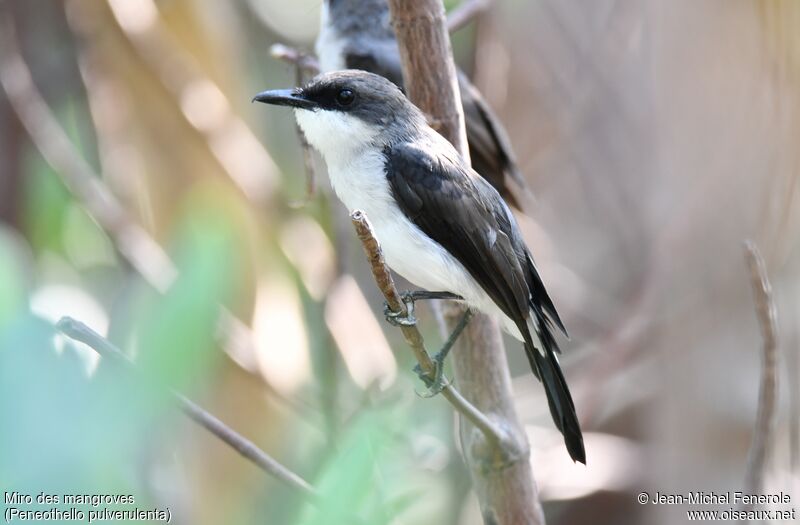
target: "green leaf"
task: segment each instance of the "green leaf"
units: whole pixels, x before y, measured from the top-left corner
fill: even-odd
[[[22,214],[23,212],[23,229],[35,253],[45,249],[61,253],[63,225],[67,210],[71,204],[71,196],[59,179],[56,173],[50,168],[39,154],[32,149],[28,149],[23,161],[24,178]]]
[[[27,304],[28,281],[29,277],[25,271],[30,265],[23,243],[7,229],[0,227],[0,291],[0,334],[6,325],[10,323]]]
[[[402,441],[397,439],[407,419],[405,410],[394,405],[376,409],[368,409],[361,412],[349,425],[334,456],[330,458],[314,483],[321,495],[322,504],[309,509],[298,523],[305,525],[326,525],[332,523],[352,523],[354,519],[373,525],[391,522],[411,504],[403,496],[408,494],[408,478],[405,473],[414,467],[407,462],[413,458]]]
[[[225,207],[203,199],[190,201],[178,230],[174,258],[180,274],[165,296],[154,300],[143,316],[139,329],[139,360],[148,375],[170,386],[179,387],[185,384],[198,382],[219,354],[215,337],[221,305],[226,303],[233,294],[237,265],[235,261],[240,256],[235,239],[235,223]]]

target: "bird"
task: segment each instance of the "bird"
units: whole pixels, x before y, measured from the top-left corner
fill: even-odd
[[[559,350],[554,331],[567,333],[541,278],[511,210],[495,188],[475,172],[447,140],[429,126],[422,112],[412,104],[395,84],[381,76],[358,70],[344,70],[319,75],[301,87],[260,92],[253,101],[293,108],[295,117],[309,144],[320,153],[327,166],[331,185],[338,198],[350,210],[361,210],[367,215],[389,267],[422,290],[447,292],[461,298],[468,306],[498,319],[502,328],[522,343],[531,368],[543,384],[552,418],[563,437],[572,460],[586,463],[583,439],[572,397],[556,356]]]
[[[322,4],[320,30],[315,45],[321,72],[328,72],[346,69],[360,69],[383,76],[402,88],[403,82],[400,56],[391,20],[387,0],[325,0]],[[495,187],[507,202],[520,211],[527,211],[532,198],[517,163],[509,138],[500,120],[477,89],[462,71],[458,70],[457,75],[461,96],[472,167]]]

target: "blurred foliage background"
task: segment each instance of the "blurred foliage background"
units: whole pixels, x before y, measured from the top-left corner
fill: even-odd
[[[5,76],[23,78],[8,62],[18,50],[66,143],[47,133],[33,142],[17,115],[21,101],[0,94],[0,490],[134,494],[140,507],[170,507],[175,523],[331,523],[353,511],[370,523],[477,524],[481,520],[458,449],[452,411],[442,399],[419,399],[410,356],[397,332],[380,321],[381,301],[343,209],[330,193],[322,163],[315,159],[318,190],[310,195],[291,112],[250,105],[254,92],[295,84],[294,68],[270,58],[269,47],[278,41],[310,50],[318,27],[320,0],[219,2],[207,0],[6,0],[0,3]],[[784,491],[798,499],[798,303],[800,266],[798,200],[800,116],[800,4],[787,1],[497,1],[485,15],[453,36],[455,56],[501,115],[538,202],[522,226],[572,337],[565,345],[563,362],[586,433],[588,467],[572,466],[551,423],[544,397],[516,342],[507,342],[518,409],[530,436],[533,468],[550,523],[650,524],[683,521],[686,508],[641,506],[634,500],[639,491],[738,490],[742,485],[758,400],[760,336],[741,241],[751,239],[761,248],[774,289],[780,341],[778,422],[768,460],[765,493]],[[200,403],[330,496],[318,511],[182,416],[158,385],[173,387]],[[90,349],[56,334],[52,324],[68,314],[106,336],[140,363],[152,384],[144,384],[96,357]],[[70,155],[86,162],[83,172],[106,193],[81,192],[70,179]],[[441,340],[429,311],[421,326],[432,345]],[[219,325],[220,303],[242,323]]]

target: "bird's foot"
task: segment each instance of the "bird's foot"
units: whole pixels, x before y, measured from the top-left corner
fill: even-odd
[[[415,302],[418,300],[432,300],[436,299],[457,300],[462,300],[461,296],[448,292],[443,292],[419,290],[413,291],[405,291],[400,294],[400,298],[406,306],[407,313],[395,312],[389,307],[388,303],[384,303],[384,315],[387,321],[394,326],[411,326],[416,325],[417,320],[414,314]]]
[[[450,384],[444,374],[444,359],[447,356],[440,351],[432,357],[434,368],[432,375],[423,371],[421,365],[417,364],[413,370],[425,384],[429,391],[417,394],[421,397],[428,398],[433,397],[438,394]]]
[[[418,300],[464,300],[461,296],[450,292],[440,291],[414,290],[408,291],[408,290],[401,293],[402,300],[407,304],[410,302],[412,303]]]
[[[434,397],[450,384],[444,374],[444,363],[446,358],[459,336],[464,330],[473,316],[473,312],[467,308],[453,331],[448,337],[441,349],[431,358],[434,366],[432,374],[424,372],[419,364],[414,367],[414,371],[427,386],[428,392],[424,394],[419,394],[423,397]]]
[[[400,296],[406,306],[405,312],[401,312],[393,311],[385,301],[384,306],[384,314],[386,321],[394,326],[412,326],[416,325],[417,321],[416,317],[414,315],[414,301],[406,301],[404,297]]]

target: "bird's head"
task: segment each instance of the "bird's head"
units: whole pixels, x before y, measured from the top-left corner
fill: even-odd
[[[397,86],[380,76],[357,70],[345,70],[319,75],[302,87],[283,90],[265,91],[255,96],[254,101],[294,108],[297,120],[309,143],[328,160],[338,154],[372,145],[384,146],[409,136],[426,123],[423,115],[403,94]]]

